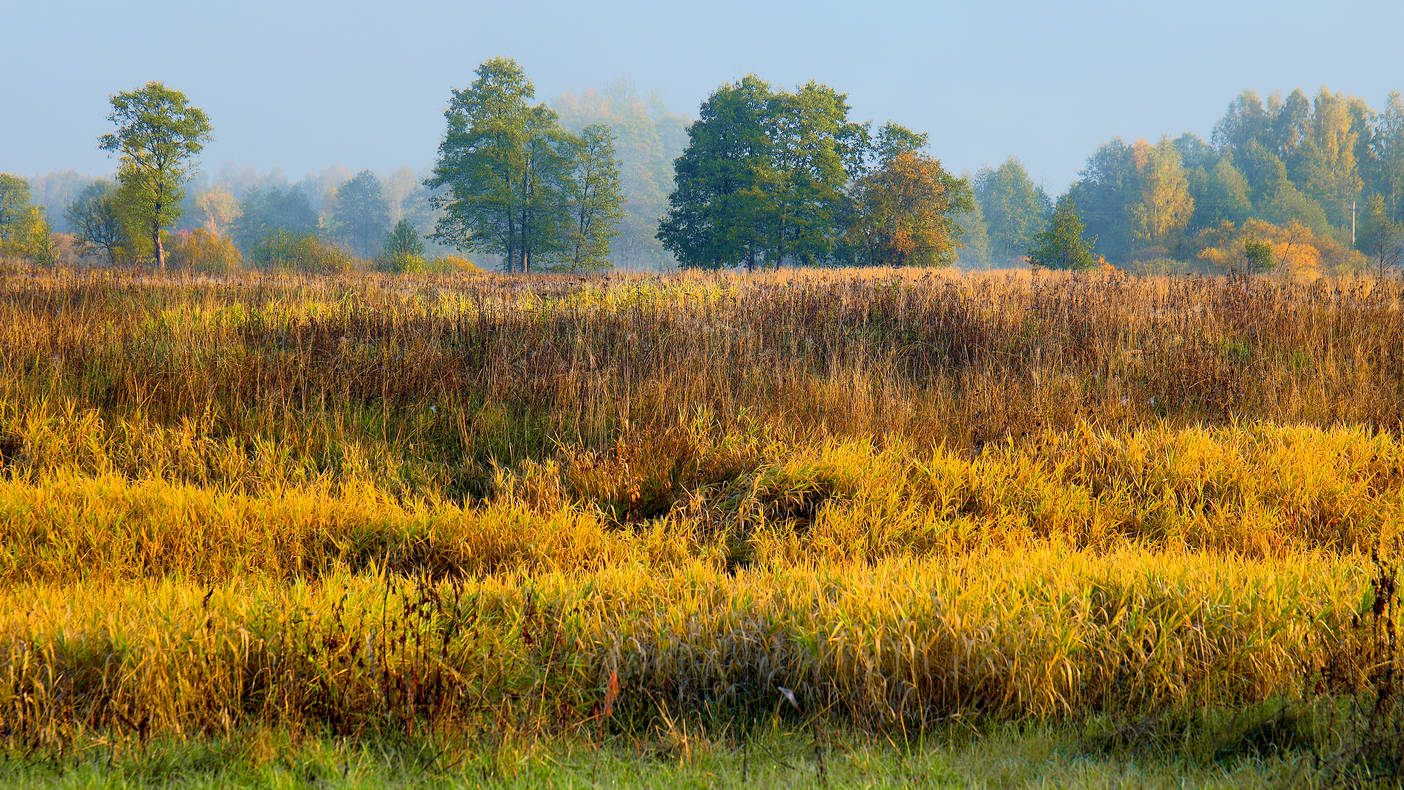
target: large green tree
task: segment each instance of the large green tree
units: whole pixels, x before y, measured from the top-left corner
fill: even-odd
[[[1357,145],[1360,134],[1357,124],[1353,122],[1351,108],[1346,98],[1323,89],[1315,99],[1314,115],[1303,145],[1304,190],[1326,210],[1328,220],[1337,227],[1348,226],[1351,206],[1359,197],[1363,184],[1360,174]]]
[[[1132,212],[1142,197],[1144,185],[1133,146],[1117,137],[1094,150],[1069,193],[1090,233],[1097,238],[1100,252],[1117,264],[1128,260],[1135,246],[1132,230],[1135,226]]]
[[[1194,204],[1178,150],[1167,136],[1159,144],[1151,145],[1145,141],[1138,141],[1133,148],[1133,158],[1139,174],[1140,200],[1131,207],[1132,237],[1140,249],[1157,248],[1166,249],[1175,243],[1188,225],[1193,214]]]
[[[532,103],[536,91],[516,61],[497,57],[481,64],[470,87],[454,91],[445,114],[446,128],[435,167],[425,184],[435,192],[434,201],[443,211],[437,222],[434,238],[456,247],[501,255],[504,271],[530,272],[534,263],[551,263],[566,249],[571,207],[565,193],[569,182],[575,138],[564,131],[555,113],[544,105]]]
[[[1247,218],[1252,210],[1251,193],[1247,180],[1228,158],[1222,158],[1208,171],[1202,168],[1195,171],[1189,179],[1190,192],[1194,203],[1194,212],[1190,225],[1195,230],[1217,226],[1226,220],[1237,225]]]
[[[1380,114],[1372,141],[1376,149],[1375,156],[1377,163],[1374,191],[1382,196],[1387,217],[1395,221],[1404,222],[1404,94],[1394,90],[1389,96],[1384,111]]]
[[[1272,133],[1272,117],[1257,93],[1252,90],[1245,90],[1231,102],[1225,114],[1213,129],[1213,139],[1219,149],[1238,159],[1251,143],[1269,144]]]
[[[611,267],[609,256],[611,239],[619,234],[619,223],[623,215],[619,165],[616,153],[613,133],[609,127],[602,124],[592,124],[585,127],[575,141],[572,153],[574,166],[566,185],[566,195],[571,212],[566,266],[574,271],[604,271]]]
[[[794,92],[773,92],[765,123],[771,157],[761,167],[760,204],[755,212],[765,231],[765,257],[773,266],[789,262],[812,265],[833,260],[839,248],[845,204],[844,189],[860,171],[867,153],[868,133],[865,126],[848,121],[849,106],[845,96],[828,87],[811,81]]]
[[[372,258],[379,250],[379,246],[391,228],[390,211],[380,180],[372,171],[364,170],[335,190],[332,200],[331,227],[335,238],[363,258]]]
[[[669,207],[659,226],[658,238],[683,267],[717,269],[743,264],[750,270],[763,262],[768,248],[765,229],[768,172],[772,167],[774,144],[768,133],[769,116],[773,108],[773,92],[767,83],[753,75],[715,90],[701,105],[698,120],[688,127],[688,143],[675,163],[675,187],[669,198]]]
[[[118,179],[122,189],[122,200],[151,241],[155,263],[163,269],[167,263],[161,232],[179,217],[183,186],[194,170],[194,159],[210,136],[211,126],[206,113],[191,104],[185,95],[158,82],[152,82],[137,90],[116,94],[110,99],[112,111],[108,118],[116,127],[115,131],[100,137],[100,148],[119,155]]]
[[[1023,163],[1012,157],[995,169],[985,168],[976,173],[974,184],[974,197],[979,202],[988,229],[991,254],[1001,262],[1013,262],[1023,257],[1047,222],[1051,202],[1045,192],[1034,183]]]
[[[49,262],[52,257],[49,227],[42,209],[32,203],[30,184],[26,179],[10,174],[0,173],[0,256],[13,255],[41,262]]]

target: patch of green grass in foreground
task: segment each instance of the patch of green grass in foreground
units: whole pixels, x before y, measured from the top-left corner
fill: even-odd
[[[295,737],[287,733],[262,731],[212,739],[162,740],[140,747],[94,746],[62,758],[6,757],[0,764],[0,784],[7,787],[122,788],[173,786],[197,788],[351,788],[484,787],[515,788],[666,787],[671,789],[744,786],[750,790],[786,787],[1276,787],[1313,785],[1307,756],[1295,752],[1201,764],[1149,749],[1116,755],[1086,750],[1075,731],[1043,727],[1009,727],[977,736],[953,730],[911,747],[848,734],[828,737],[820,749],[809,732],[773,731],[743,744],[674,732],[645,741],[615,742],[600,750],[580,741],[552,741],[521,744],[420,740],[365,740]]]

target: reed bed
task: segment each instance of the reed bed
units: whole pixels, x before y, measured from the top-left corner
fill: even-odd
[[[1339,660],[1323,675],[1322,656],[1364,656],[1370,554],[1398,548],[1404,516],[1404,284],[1392,279],[1287,280],[879,271],[610,278],[185,276],[16,270],[0,276],[0,741],[25,754],[107,737],[203,737],[268,726],[352,735],[428,731],[480,738],[507,731],[603,738],[685,715],[710,723],[783,715],[896,738],[953,720],[1070,721],[1243,710],[1276,699],[1348,689],[1372,668]]]

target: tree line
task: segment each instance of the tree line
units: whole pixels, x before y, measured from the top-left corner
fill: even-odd
[[[1096,249],[1096,257],[1126,268],[1208,269],[1265,268],[1280,264],[1398,266],[1404,243],[1404,99],[1398,91],[1390,94],[1383,109],[1375,111],[1363,100],[1322,89],[1312,98],[1300,90],[1263,99],[1250,89],[1233,100],[1208,141],[1190,132],[1155,142],[1112,140],[1096,148],[1059,204],[1068,204],[1063,214],[1086,225],[1085,247]],[[976,223],[987,225],[988,261],[999,264],[1026,256],[1038,261],[1039,234],[1049,232],[1054,203],[1032,183],[1021,163],[1012,158],[995,170],[983,170],[975,176]]]
[[[451,92],[434,168],[421,177],[398,173],[392,197],[374,172],[350,174],[334,186],[255,183],[236,195],[220,186],[187,194],[196,158],[211,134],[210,119],[181,93],[157,83],[111,97],[113,131],[98,142],[118,159],[116,179],[89,184],[68,203],[62,217],[82,248],[111,262],[144,260],[164,266],[170,228],[178,251],[270,266],[315,252],[326,268],[347,268],[356,257],[393,271],[420,269],[427,252],[462,251],[510,272],[609,270],[621,257],[634,264],[694,268],[905,265],[982,267],[1031,264],[1070,268],[1112,265],[1148,271],[1261,269],[1283,264],[1304,268],[1399,265],[1404,245],[1404,99],[1395,91],[1379,112],[1360,99],[1326,91],[1268,96],[1246,91],[1233,101],[1207,141],[1191,133],[1154,142],[1113,139],[1094,151],[1070,188],[1054,201],[1016,157],[969,175],[954,176],[928,151],[928,136],[890,121],[878,127],[851,119],[846,95],[814,81],[786,91],[752,75],[714,90],[690,124],[622,85],[545,104],[517,62],[499,57],[480,64],[469,87]],[[24,179],[0,175],[0,253],[44,260],[55,256],[54,241]]]

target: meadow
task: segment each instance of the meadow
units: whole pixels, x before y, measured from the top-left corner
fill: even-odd
[[[886,270],[607,277],[193,275],[13,268],[0,275],[0,777],[37,784],[143,784],[193,772],[211,783],[355,779],[366,785],[491,780],[510,785],[639,782],[1087,784],[1327,784],[1398,776],[1392,565],[1404,527],[1404,282],[1387,278],[1175,277]]]

